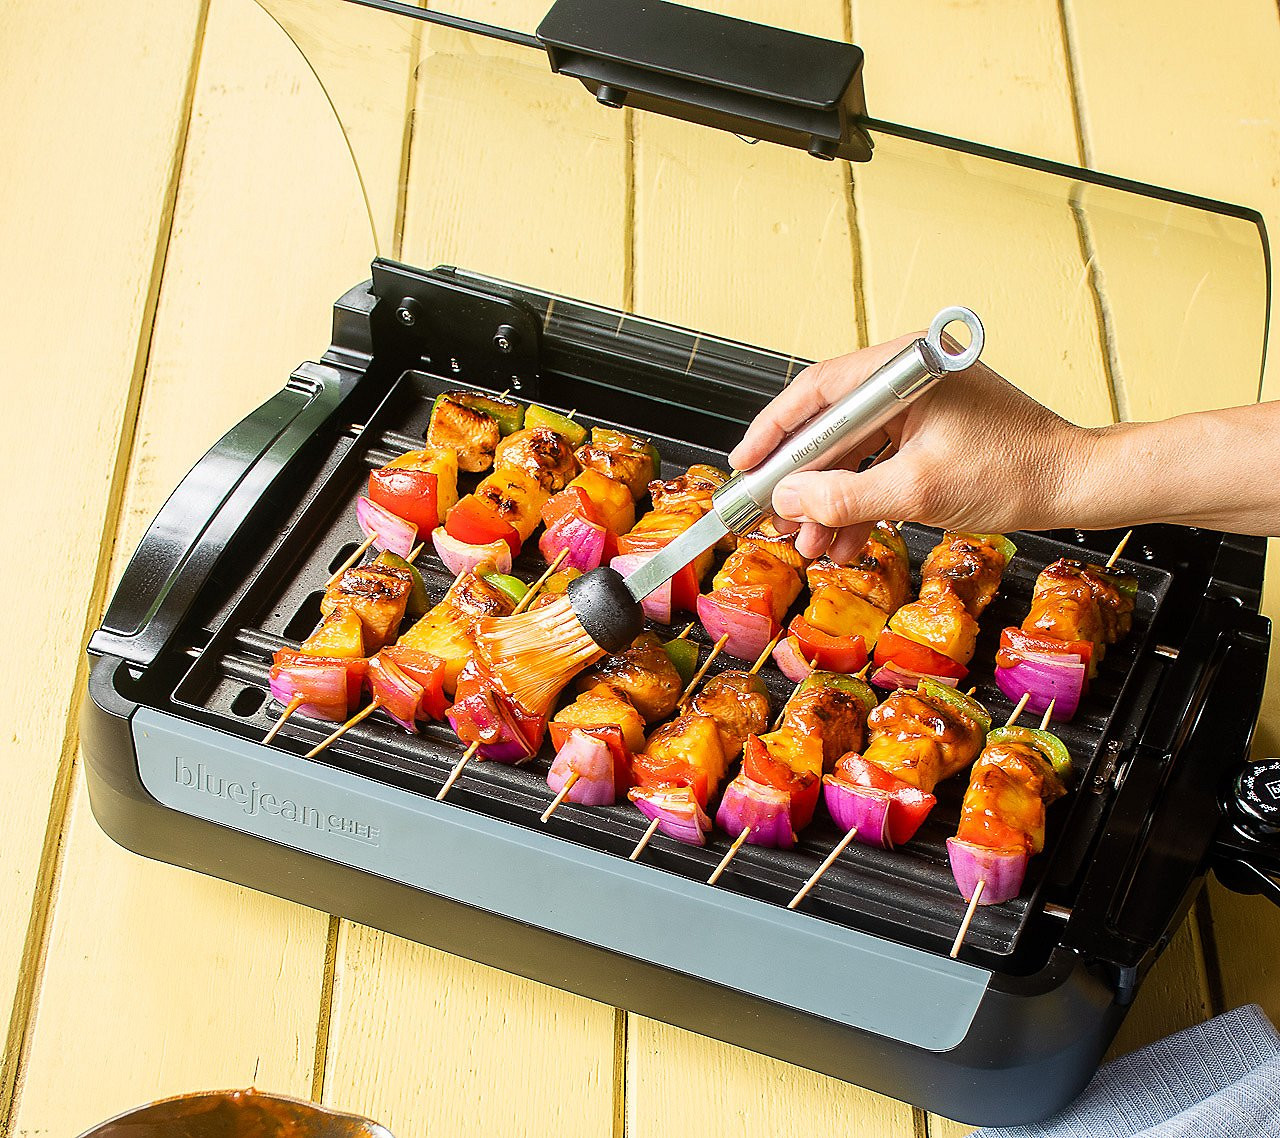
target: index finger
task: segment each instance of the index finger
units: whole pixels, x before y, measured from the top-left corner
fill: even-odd
[[[839,398],[866,380],[870,375],[915,337],[911,335],[808,366],[756,416],[739,443],[727,457],[734,470],[748,470],[759,464],[798,428]]]

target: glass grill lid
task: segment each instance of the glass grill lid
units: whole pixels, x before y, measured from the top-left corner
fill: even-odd
[[[979,313],[987,330],[987,363],[1073,421],[1093,425],[1154,414],[1149,392],[1162,391],[1162,412],[1193,410],[1257,398],[1268,327],[1269,272],[1262,219],[1251,211],[878,121],[862,109],[860,53],[846,45],[641,0],[519,0],[456,0],[427,10],[394,0],[258,0],[303,54],[327,97],[354,162],[369,214],[370,252],[422,267],[443,264],[781,352],[800,362],[838,354],[921,327],[943,306],[962,303]],[[864,100],[874,114],[874,84]]]

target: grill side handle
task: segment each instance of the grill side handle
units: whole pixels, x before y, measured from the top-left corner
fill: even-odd
[[[357,377],[338,367],[307,362],[294,373],[287,385],[227,432],[193,467],[155,516],[121,578],[99,628],[90,638],[88,650],[94,656],[114,656],[144,668],[151,664],[168,643],[208,581],[222,555],[248,523],[254,509],[337,408]]]

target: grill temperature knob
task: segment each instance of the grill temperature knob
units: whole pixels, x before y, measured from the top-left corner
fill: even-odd
[[[1271,835],[1280,834],[1280,759],[1268,759],[1263,761],[1246,764],[1235,782],[1234,806],[1237,817],[1248,829],[1257,833]]]

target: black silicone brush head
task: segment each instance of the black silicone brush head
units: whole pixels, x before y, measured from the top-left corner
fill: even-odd
[[[644,615],[641,604],[633,598],[619,572],[603,566],[572,581],[568,586],[567,595],[575,614],[584,630],[599,647],[610,653],[617,653],[628,647],[643,630]]]

